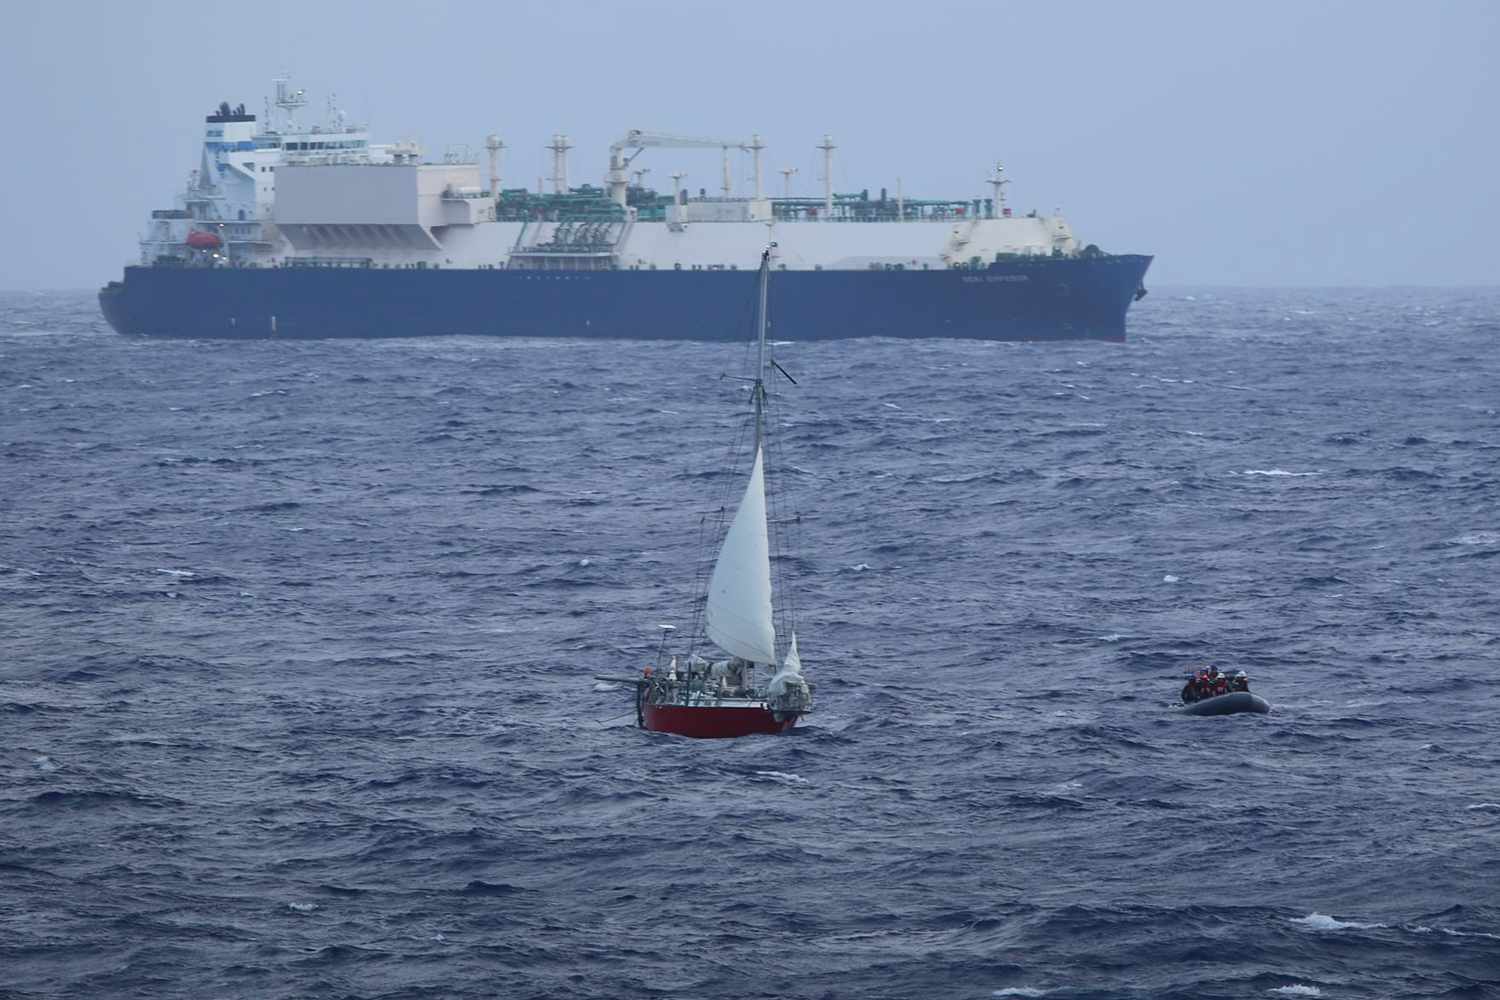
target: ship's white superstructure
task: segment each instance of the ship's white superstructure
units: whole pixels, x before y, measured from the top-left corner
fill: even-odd
[[[142,262],[250,267],[301,266],[484,268],[539,270],[665,269],[734,269],[772,240],[780,245],[779,266],[787,270],[926,269],[978,266],[1008,256],[1075,256],[1082,247],[1060,214],[1015,216],[1006,208],[1003,171],[996,167],[989,197],[927,202],[897,195],[837,194],[832,188],[833,139],[822,136],[822,198],[768,198],[763,189],[761,136],[718,140],[630,129],[611,147],[602,185],[567,186],[568,136],[553,135],[553,194],[500,189],[500,153],[507,145],[488,135],[488,185],[478,163],[464,152],[426,163],[414,142],[372,146],[367,128],[348,124],[330,99],[326,121],[306,128],[297,120],[307,98],[281,79],[263,121],[225,103],[206,120],[202,155],[174,209],[154,212],[150,230],[141,242]],[[638,183],[646,171],[629,169],[643,151],[693,148],[722,150],[724,178],[717,195],[683,189],[679,170],[671,195],[659,195]],[[741,152],[754,157],[753,190],[735,197],[730,157]]]

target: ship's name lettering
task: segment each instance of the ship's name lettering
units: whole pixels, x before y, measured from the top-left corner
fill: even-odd
[[[1011,282],[1025,282],[1029,280],[1029,275],[1014,274],[1012,275],[967,275],[962,277],[962,281],[970,283]]]

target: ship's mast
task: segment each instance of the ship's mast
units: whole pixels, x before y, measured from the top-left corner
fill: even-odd
[[[825,134],[823,143],[816,147],[824,152],[824,176],[825,196],[824,221],[832,221],[833,205],[832,155],[835,148],[831,135]]]
[[[755,453],[760,454],[763,441],[763,413],[767,320],[768,282],[771,254],[777,244],[773,241],[763,251],[760,272],[757,363],[753,388],[755,409]]]

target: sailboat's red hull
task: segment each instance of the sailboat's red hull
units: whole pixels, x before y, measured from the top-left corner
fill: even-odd
[[[643,705],[641,714],[643,727],[650,731],[665,732],[696,738],[729,738],[758,734],[776,734],[792,728],[799,716],[789,714],[779,721],[773,712],[763,708],[666,705],[647,704]]]

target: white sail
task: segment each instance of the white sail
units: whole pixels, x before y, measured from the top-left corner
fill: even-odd
[[[732,655],[754,663],[775,664],[775,632],[772,614],[770,566],[762,453],[758,448],[745,493],[727,532],[709,583],[706,616],[708,637],[720,648]]]
[[[788,649],[781,668],[771,679],[767,688],[768,697],[777,698],[783,695],[789,687],[806,686],[801,674],[801,664],[797,646],[796,635],[793,631]]]
[[[789,673],[800,674],[802,669],[798,651],[796,635],[794,631],[791,636],[790,644],[783,662],[782,670]]]

